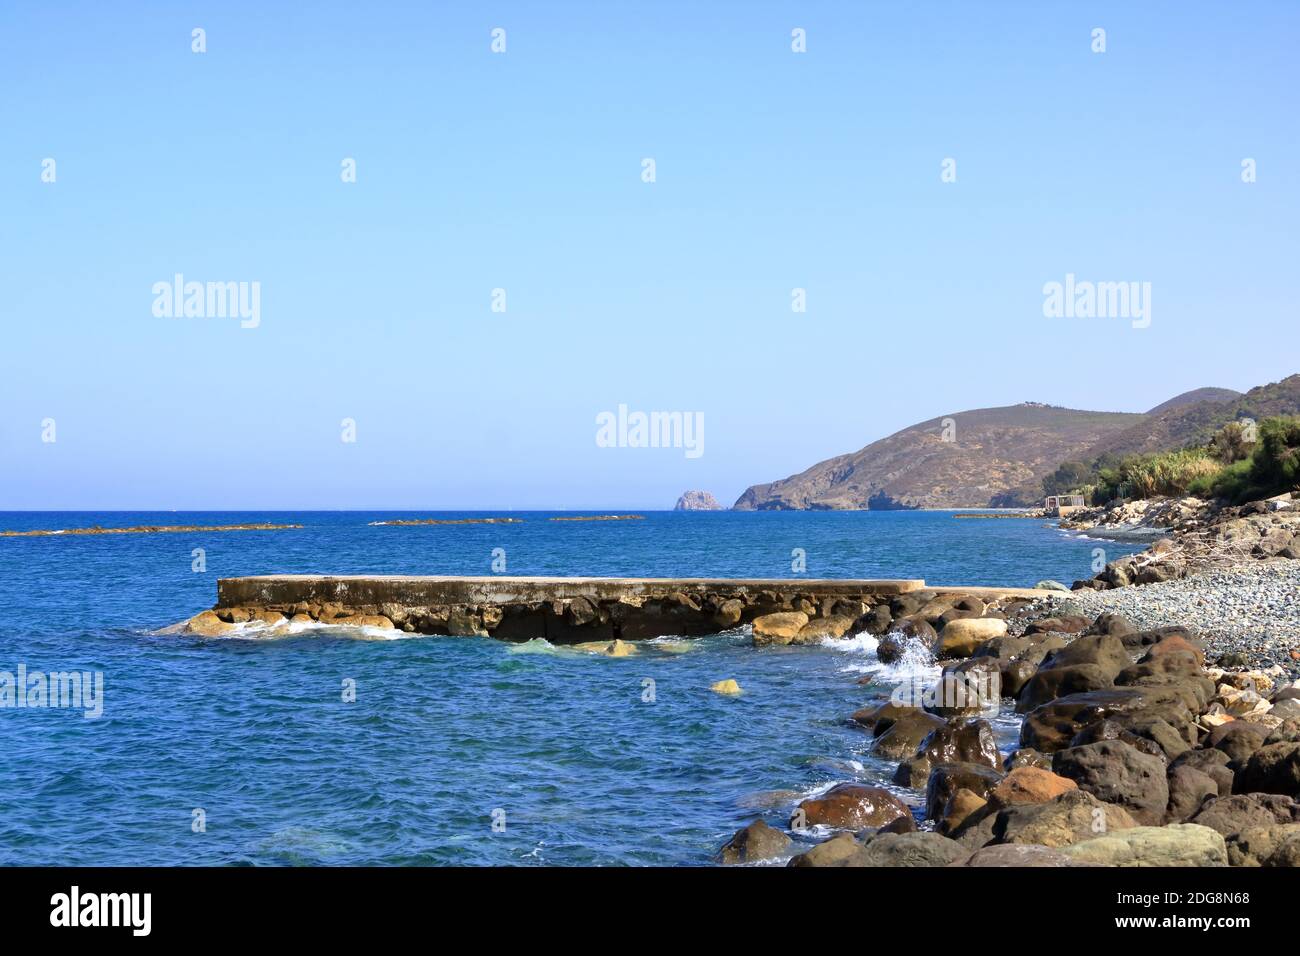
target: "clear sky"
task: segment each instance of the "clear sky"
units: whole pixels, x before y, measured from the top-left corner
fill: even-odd
[[[0,13],[0,508],[657,508],[698,487],[729,503],[749,484],[779,478],[934,415],[1030,400],[1084,408],[1142,410],[1199,385],[1247,388],[1298,371],[1300,5],[1292,2],[786,2],[60,3],[6,0]],[[1151,282],[1151,327],[1136,330],[1126,319],[1044,318],[1043,286],[1070,273],[1082,280]],[[179,273],[188,280],[260,283],[260,322],[155,316],[153,286]],[[704,452],[597,446],[596,415],[618,408],[702,413]],[[793,288],[807,289],[807,312],[791,311]],[[792,29],[806,30],[807,53],[791,52]],[[957,182],[940,181],[944,159],[956,159]],[[194,28],[206,30],[206,53],[191,52]],[[1256,160],[1257,182],[1242,183],[1244,158]],[[341,181],[343,159],[356,160],[356,183]],[[492,289],[506,289],[506,312],[492,311]],[[343,418],[356,421],[356,442],[341,441]],[[1096,27],[1106,29],[1106,52],[1092,52]],[[490,49],[496,27],[505,29],[506,52]]]

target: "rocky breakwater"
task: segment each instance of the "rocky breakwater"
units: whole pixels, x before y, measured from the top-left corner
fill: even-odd
[[[518,642],[540,637],[563,644],[628,641],[665,636],[700,636],[752,625],[755,644],[801,644],[863,632],[885,633],[902,607],[895,599],[905,597],[908,606],[928,603],[937,596],[919,580],[804,580],[380,577],[285,576],[221,579],[217,604],[173,630],[205,636],[230,635],[248,627],[290,628],[294,625],[349,625],[432,635],[489,636]],[[971,595],[967,610],[954,606],[951,615],[968,615],[984,601]]]
[[[787,833],[759,820],[737,833],[721,852],[723,862],[787,861],[796,866],[1300,866],[1300,687],[1280,684],[1277,673],[1208,667],[1200,639],[1186,627],[1139,630],[1118,614],[1025,619],[1036,610],[1015,600],[979,609],[955,595],[940,595],[918,608],[906,593],[890,601],[894,618],[879,643],[880,658],[928,652],[943,669],[937,683],[919,700],[868,682],[869,701],[849,719],[869,737],[872,754],[897,764],[891,781],[847,781],[795,806]],[[990,717],[1004,723],[1013,711],[1023,719],[1016,745],[999,749]],[[952,694],[951,690],[996,687],[1001,700]],[[839,831],[809,846],[813,826]]]

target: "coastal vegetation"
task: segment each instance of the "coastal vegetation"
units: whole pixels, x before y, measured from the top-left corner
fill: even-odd
[[[1097,506],[1123,498],[1175,497],[1188,495],[1222,499],[1234,504],[1278,495],[1300,487],[1300,418],[1278,416],[1258,423],[1237,421],[1226,423],[1202,445],[1170,451],[1124,456],[1105,454],[1090,462],[1069,461],[1042,480],[1045,494],[1081,493]]]

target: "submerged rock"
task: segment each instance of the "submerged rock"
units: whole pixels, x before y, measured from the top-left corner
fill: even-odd
[[[723,864],[732,864],[754,862],[779,857],[787,851],[793,841],[786,834],[770,826],[761,820],[757,820],[738,831],[722,848],[719,855]]]
[[[911,811],[897,796],[882,788],[853,783],[842,783],[833,787],[821,797],[805,799],[799,805],[794,818],[809,826],[825,825],[830,827],[860,829],[866,827],[884,827],[903,815],[911,817]]]

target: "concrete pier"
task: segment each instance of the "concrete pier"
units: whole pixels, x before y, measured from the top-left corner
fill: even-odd
[[[765,615],[786,612],[806,615],[812,635],[842,636],[866,628],[865,617],[873,610],[872,628],[919,610],[976,601],[982,605],[1044,596],[1044,592],[1028,589],[927,587],[922,579],[751,579],[386,576],[276,575],[220,579],[216,607],[189,622],[190,632],[207,633],[255,620],[274,625],[285,620],[398,628],[415,634],[486,635],[512,641],[543,637],[555,643],[642,639],[668,635],[697,636],[740,626]]]

